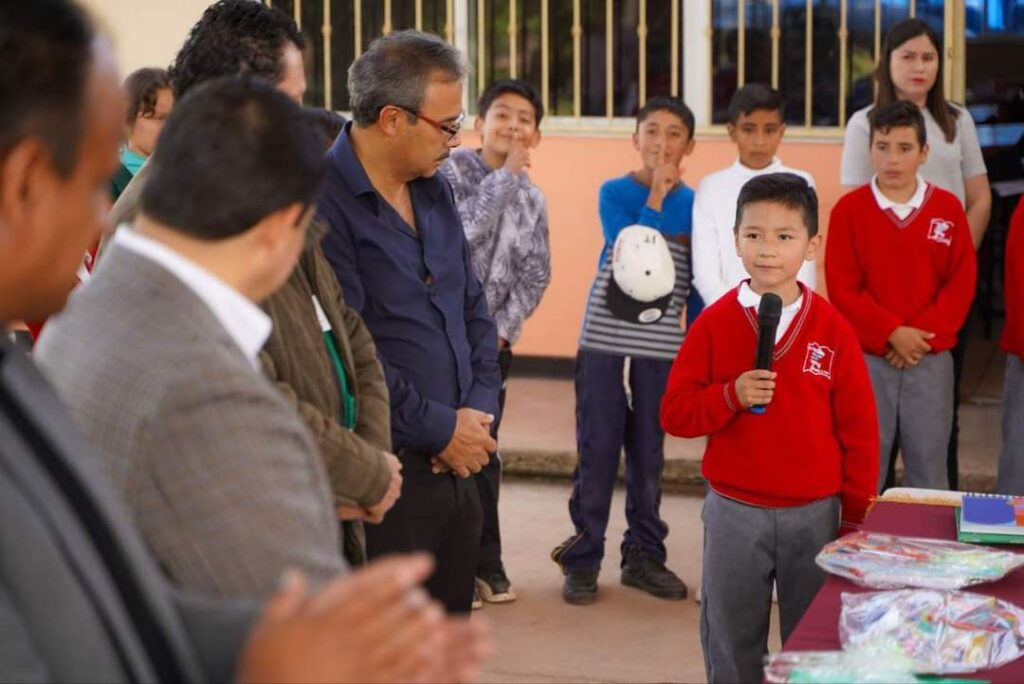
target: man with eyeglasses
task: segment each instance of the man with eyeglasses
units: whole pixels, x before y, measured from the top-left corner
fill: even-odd
[[[370,558],[393,552],[424,550],[435,554],[436,569],[426,588],[452,612],[470,611],[482,523],[479,495],[472,477],[494,456],[497,446],[489,431],[498,411],[500,377],[497,362],[497,335],[480,282],[474,271],[451,189],[437,169],[460,142],[465,64],[460,52],[434,35],[405,30],[380,38],[350,66],[348,84],[353,118],[330,150],[327,177],[319,202],[320,217],[331,227],[322,245],[344,291],[347,303],[362,315],[375,340],[383,365],[390,394],[393,448],[403,463],[403,494],[382,524],[367,529],[367,550]]]

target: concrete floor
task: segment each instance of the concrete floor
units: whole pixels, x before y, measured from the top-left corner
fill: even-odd
[[[500,507],[506,568],[520,599],[506,605],[487,605],[476,613],[490,621],[498,649],[479,680],[484,683],[539,682],[705,682],[699,634],[699,608],[692,596],[699,583],[702,553],[701,495],[666,495],[661,513],[672,529],[667,540],[669,565],[690,587],[691,595],[683,602],[663,601],[619,584],[619,544],[625,528],[623,491],[616,491],[597,603],[587,607],[569,606],[561,600],[561,573],[549,557],[550,550],[572,532],[566,506],[570,490],[568,483],[509,479],[503,484]],[[779,649],[778,636],[773,634],[770,648]]]

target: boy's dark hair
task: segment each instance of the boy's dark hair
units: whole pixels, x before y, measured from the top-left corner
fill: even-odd
[[[656,96],[648,99],[644,106],[639,110],[636,116],[636,125],[637,129],[655,111],[667,111],[678,117],[684,125],[689,133],[689,139],[693,139],[694,134],[695,120],[694,114],[681,98],[664,96]]]
[[[168,71],[175,97],[179,99],[193,87],[203,82],[217,77],[243,75],[261,77],[273,83],[280,82],[282,75],[281,51],[289,41],[302,51],[307,43],[294,20],[279,10],[251,0],[221,0],[206,9],[199,21],[195,24]]]
[[[738,231],[744,210],[748,204],[763,202],[777,203],[792,209],[797,209],[801,211],[810,238],[818,234],[818,201],[816,192],[802,176],[786,172],[784,173],[772,173],[754,177],[743,185],[737,200],[734,232]]]
[[[317,107],[303,107],[303,116],[319,135],[323,137],[324,146],[330,147],[341,132],[348,119],[333,111]]]
[[[219,79],[202,84],[177,105],[161,132],[156,149],[160,151],[151,158],[151,177],[141,192],[141,212],[182,233],[206,240],[218,240],[241,234],[272,213],[296,203],[307,205],[315,201],[326,165],[323,142],[298,105],[263,79],[239,77]]]
[[[785,103],[780,93],[775,89],[760,83],[750,83],[736,90],[731,99],[728,108],[728,120],[729,124],[735,124],[741,116],[749,115],[753,112],[759,110],[778,111],[781,120],[785,121]]]
[[[946,141],[951,144],[957,135],[957,122],[960,112],[947,101],[944,94],[944,68],[943,49],[936,33],[926,22],[918,18],[910,18],[896,24],[885,34],[874,75],[878,88],[874,105],[883,106],[899,100],[890,72],[892,52],[908,41],[921,36],[927,37],[937,54],[937,71],[935,83],[927,94],[926,105],[944,135]]]
[[[131,73],[125,80],[123,86],[127,102],[126,115],[125,121],[127,126],[132,126],[138,117],[152,116],[155,111],[159,91],[170,87],[167,70],[159,68],[142,68]]]
[[[491,85],[480,98],[478,105],[478,115],[483,118],[495,100],[504,94],[513,94],[524,98],[533,106],[536,126],[539,126],[545,113],[542,100],[538,92],[533,86],[522,80],[502,80]]]
[[[76,3],[65,0],[35,0],[29,3],[4,0],[0,3],[0,82],[0,162],[26,138],[35,137],[45,145],[53,161],[55,170],[65,178],[71,175],[77,163],[85,121],[85,94],[88,74],[93,64],[92,48],[94,29],[87,15]]]
[[[923,147],[927,141],[925,121],[919,107],[911,102],[903,100],[897,100],[888,104],[872,108],[868,114],[870,129],[869,141],[873,141],[876,131],[887,133],[893,128],[906,127],[912,127],[915,131],[919,145]]]

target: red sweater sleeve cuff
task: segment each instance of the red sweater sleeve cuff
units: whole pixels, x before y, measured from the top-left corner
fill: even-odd
[[[735,388],[735,381],[734,381],[723,384],[723,396],[727,407],[734,413],[739,412],[742,408],[742,406]]]
[[[860,529],[865,517],[870,504],[869,500],[858,497],[851,497],[843,496],[841,503],[841,530],[846,531]]]
[[[899,318],[893,316],[882,318],[877,323],[869,347],[871,347],[864,350],[876,356],[884,356],[888,350],[889,340],[892,334],[902,323]]]

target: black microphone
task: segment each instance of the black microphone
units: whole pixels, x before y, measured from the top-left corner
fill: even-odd
[[[781,317],[782,303],[781,298],[773,293],[765,293],[762,297],[758,308],[759,324],[759,331],[755,363],[755,369],[771,370],[777,329]],[[763,405],[753,405],[749,411],[756,414],[763,414],[767,408]]]

